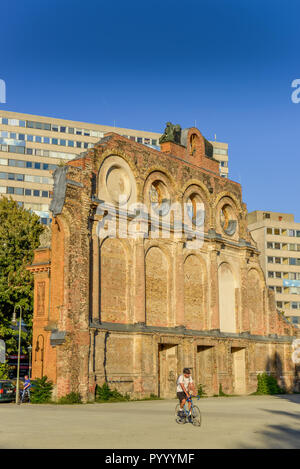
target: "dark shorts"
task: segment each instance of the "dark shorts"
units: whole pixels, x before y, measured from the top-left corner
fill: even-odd
[[[187,398],[186,394],[183,392],[177,392],[177,396],[180,402],[185,399]]]

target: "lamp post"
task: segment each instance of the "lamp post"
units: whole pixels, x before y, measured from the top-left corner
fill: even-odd
[[[17,377],[16,396],[16,404],[19,404],[19,381],[20,361],[20,357],[21,341],[21,337],[22,317],[22,309],[20,305],[16,305],[14,308],[12,323],[16,323],[16,309],[18,308],[20,309],[19,326],[18,345],[18,353],[17,372]]]
[[[29,360],[29,379],[31,379],[31,364],[32,350],[32,346],[30,346],[32,345],[28,346]]]

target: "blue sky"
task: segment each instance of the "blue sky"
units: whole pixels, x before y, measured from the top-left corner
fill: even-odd
[[[0,79],[5,80],[7,88],[7,103],[0,105],[1,109],[111,125],[162,132],[167,121],[178,123],[184,128],[196,124],[205,137],[229,143],[229,176],[243,185],[243,197],[249,211],[257,209],[294,213],[296,220],[300,222],[300,209],[298,201],[300,147],[299,146],[300,104],[294,104],[291,99],[293,79],[300,78],[299,43],[300,2],[296,0],[188,0],[184,2],[165,0],[115,2],[67,0],[15,0],[1,5],[0,31],[1,47]]]

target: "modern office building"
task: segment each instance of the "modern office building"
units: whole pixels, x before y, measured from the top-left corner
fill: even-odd
[[[268,287],[275,292],[275,297],[277,308],[282,311],[295,324],[300,325],[300,223],[295,223],[293,214],[291,214],[263,211],[255,211],[248,214],[248,227],[252,236],[257,243],[260,251],[260,259]]]
[[[114,132],[126,137],[132,141],[144,144],[159,150],[159,139],[163,131],[159,133],[108,126],[26,114],[0,110],[0,195],[10,196],[25,208],[33,211],[39,215],[44,224],[49,224],[51,220],[49,212],[49,206],[53,185],[52,172],[62,160],[70,160],[92,147],[108,132]],[[220,175],[228,178],[228,144],[219,142],[211,142],[214,147],[214,158],[220,162]]]

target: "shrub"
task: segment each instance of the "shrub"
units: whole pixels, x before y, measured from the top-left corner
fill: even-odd
[[[0,362],[0,379],[8,379],[9,377],[9,367],[7,363],[6,363],[1,364]]]
[[[111,390],[107,383],[105,383],[101,386],[96,385],[96,402],[110,402],[129,401],[131,397],[127,394],[123,395],[116,390]]]
[[[63,396],[58,400],[58,404],[81,404],[82,402],[81,398],[80,393],[72,392],[64,396]]]
[[[285,391],[279,386],[275,377],[271,376],[270,377],[267,373],[257,374],[257,390],[255,394],[283,394]]]
[[[219,396],[227,396],[227,394],[223,392],[222,385],[220,382],[219,387]]]
[[[32,386],[30,390],[30,399],[31,403],[49,403],[51,400],[53,385],[53,384],[49,379],[49,382],[47,376],[43,376],[42,378],[38,378],[33,381],[32,382]]]
[[[198,387],[198,396],[202,397],[206,396],[206,393],[204,389],[205,387],[205,385],[199,384]]]

